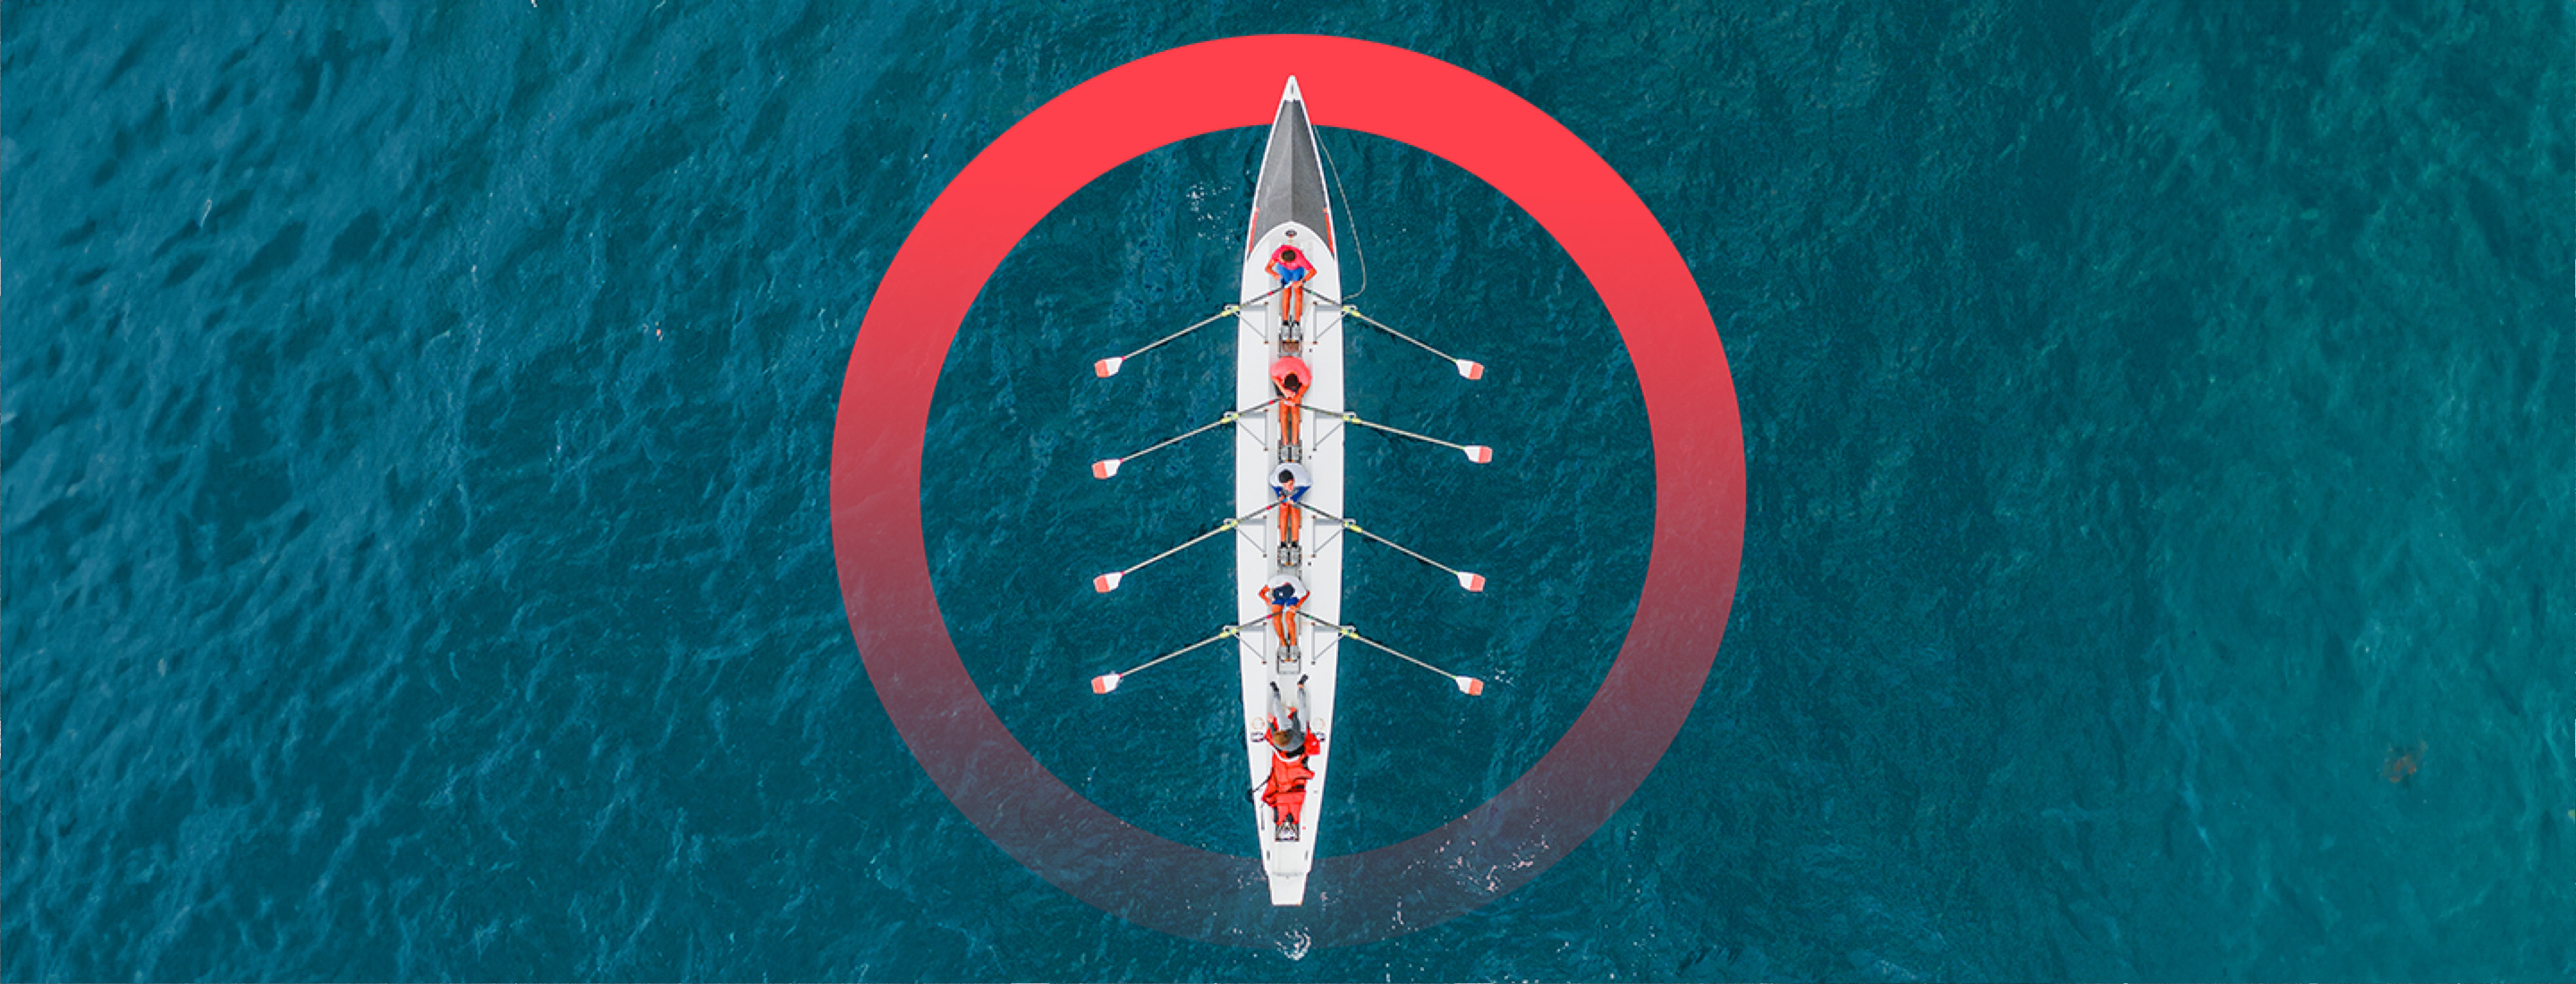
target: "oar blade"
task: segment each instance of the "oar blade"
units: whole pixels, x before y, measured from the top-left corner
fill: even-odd
[[[1124,459],[1105,459],[1093,463],[1092,470],[1095,479],[1106,480],[1117,474]]]
[[[1486,368],[1480,363],[1465,359],[1455,359],[1457,372],[1464,378],[1472,381],[1482,379]]]
[[[1100,378],[1107,378],[1117,374],[1125,361],[1125,357],[1111,357],[1096,361],[1094,366],[1095,374]]]
[[[1123,578],[1123,572],[1113,572],[1100,575],[1093,579],[1093,586],[1098,593],[1106,593],[1115,589]]]
[[[1490,463],[1494,454],[1489,446],[1471,445],[1463,448],[1463,452],[1470,461],[1477,464]]]
[[[1461,693],[1471,696],[1481,696],[1484,690],[1484,682],[1474,677],[1460,675],[1453,678]]]
[[[1487,580],[1481,575],[1471,572],[1456,572],[1457,581],[1463,589],[1472,592],[1481,592]]]
[[[1114,673],[1097,676],[1091,680],[1091,687],[1094,693],[1104,695],[1117,689],[1123,678],[1123,674]]]

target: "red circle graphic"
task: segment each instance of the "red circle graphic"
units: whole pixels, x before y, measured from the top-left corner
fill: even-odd
[[[1321,36],[1256,36],[1208,42],[1152,55],[1093,78],[1038,109],[992,142],[934,201],[888,267],[855,341],[835,419],[830,516],[837,567],[854,640],[891,719],[933,781],[981,831],[1030,870],[1091,905],[1162,932],[1235,945],[1343,945],[1385,938],[1440,923],[1518,888],[1583,842],[1645,779],[1681,728],[1714,661],[1735,592],[1745,513],[1743,442],[1734,391],[1714,322],[1683,259],[1641,200],[1594,151],[1536,107],[1472,73],[1438,60],[1380,44]],[[945,628],[927,568],[920,496],[922,441],[936,382],[953,337],[984,283],[1016,243],[1057,204],[1091,180],[1142,153],[1195,135],[1269,124],[1284,77],[1295,75],[1320,124],[1398,140],[1459,165],[1505,194],[1552,234],[1592,283],[1630,351],[1648,414],[1656,479],[1654,535],[1637,611],[1615,663],[1577,722],[1531,770],[1486,803],[1431,832],[1372,852],[1318,859],[1306,906],[1273,910],[1258,861],[1179,844],[1131,826],[1088,801],[1038,764],[981,697]]]

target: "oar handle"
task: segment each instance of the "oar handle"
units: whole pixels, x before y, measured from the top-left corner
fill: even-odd
[[[1453,449],[1464,451],[1467,446],[1362,419],[1353,414],[1344,414],[1346,423],[1367,427],[1389,433]]]
[[[1339,625],[1309,616],[1317,624],[1332,628],[1340,637],[1362,643],[1446,677],[1456,679],[1457,675],[1399,651],[1362,635],[1353,627],[1345,625]]]
[[[1457,361],[1454,357],[1425,343],[1368,316],[1356,307],[1344,306],[1341,312],[1346,316],[1383,331],[1444,359]]]
[[[1094,693],[1105,694],[1116,689],[1126,677],[1187,653],[1225,639],[1239,637],[1243,630],[1266,620],[1265,616],[1224,628],[1215,635],[1143,663],[1129,670],[1102,675],[1092,680]]]
[[[1241,309],[1239,305],[1228,305],[1217,314],[1188,326],[1136,350],[1119,357],[1120,362],[1134,358],[1188,334],[1198,329],[1225,317],[1239,313]]]
[[[1299,508],[1339,525],[1345,530],[1389,547],[1423,563],[1441,570],[1459,579],[1460,586],[1472,592],[1481,592],[1486,580],[1482,575],[1463,571],[1441,563],[1367,529],[1355,521],[1303,503],[1298,503]]]
[[[1278,402],[1278,397],[1249,408],[1228,412],[1216,420],[1118,459],[1121,463],[1134,460],[1214,428],[1235,423],[1244,415],[1258,412]]]
[[[1155,341],[1139,349],[1119,357],[1113,361],[1121,362],[1134,358],[1226,317],[1239,315],[1247,305],[1259,302],[1278,292],[1283,286],[1245,302],[1225,305],[1218,313]]]
[[[1240,634],[1243,626],[1230,626],[1215,635],[1148,661],[1130,670],[1122,671],[1116,675],[1122,677],[1137,673],[1171,659],[1211,644]]]
[[[1207,539],[1232,530],[1238,527],[1239,519],[1228,519],[1215,528],[1192,538],[1179,545],[1169,549],[1131,567],[1118,572],[1122,577],[1133,573]]]
[[[1346,522],[1342,524],[1346,529],[1396,550],[1421,562],[1455,576],[1463,573],[1456,569],[1429,558],[1402,545],[1369,531],[1355,523]]]
[[[1253,518],[1276,508],[1279,504],[1275,502],[1248,513],[1222,521],[1218,526],[1128,568],[1116,572],[1117,577],[1122,578],[1208,539],[1236,529]]]
[[[1122,463],[1137,459],[1217,427],[1234,422],[1239,416],[1234,413],[1228,413],[1217,420],[1117,459]]]

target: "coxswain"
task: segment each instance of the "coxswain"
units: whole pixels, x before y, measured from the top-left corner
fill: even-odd
[[[1311,733],[1297,758],[1290,759],[1274,751],[1271,771],[1261,800],[1274,810],[1274,822],[1279,831],[1278,839],[1292,841],[1299,839],[1300,833],[1298,818],[1306,795],[1306,787],[1314,772],[1304,762],[1304,750],[1316,747]]]
[[[1280,284],[1285,324],[1293,327],[1299,323],[1304,312],[1305,283],[1315,274],[1315,269],[1298,248],[1292,243],[1280,246],[1264,269]]]
[[[1302,728],[1297,708],[1282,705],[1277,685],[1272,683],[1272,708],[1266,738],[1273,751],[1273,761],[1261,800],[1274,810],[1274,821],[1282,840],[1296,840],[1300,832],[1298,819],[1313,771],[1307,764],[1308,757],[1320,750],[1320,737]],[[1301,677],[1298,690],[1299,706],[1305,703],[1304,681]]]

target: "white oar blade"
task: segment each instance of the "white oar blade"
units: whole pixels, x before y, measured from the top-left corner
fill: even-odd
[[[1481,379],[1485,370],[1483,365],[1475,361],[1463,359],[1455,360],[1458,373],[1464,378],[1472,381]]]
[[[1095,479],[1105,480],[1117,474],[1124,459],[1105,459],[1095,462],[1091,469]]]
[[[1484,681],[1468,676],[1461,675],[1454,678],[1456,684],[1461,692],[1470,696],[1481,696],[1484,689]]]
[[[1091,682],[1091,688],[1095,694],[1105,694],[1116,690],[1123,678],[1122,674],[1112,673],[1094,677]]]
[[[1487,580],[1481,575],[1471,572],[1459,572],[1455,575],[1461,587],[1470,592],[1481,592]]]
[[[1489,463],[1493,456],[1492,448],[1485,446],[1467,446],[1462,450],[1471,462],[1479,464]]]
[[[1123,572],[1112,572],[1097,576],[1093,581],[1094,590],[1099,593],[1106,593],[1115,589],[1123,578]]]
[[[1125,360],[1124,357],[1112,357],[1097,361],[1094,367],[1096,375],[1101,378],[1108,378],[1118,373]]]

